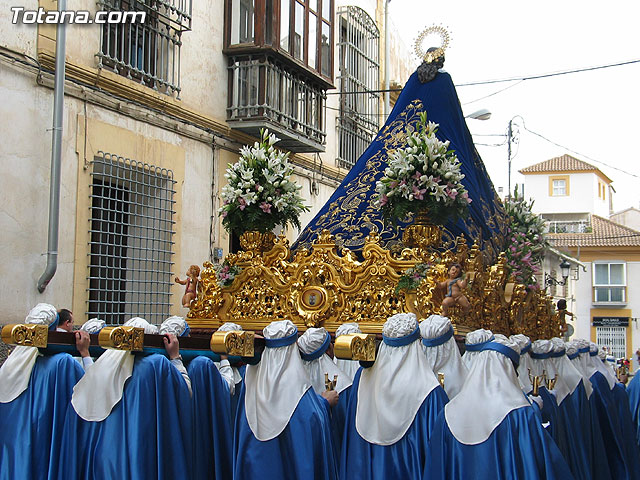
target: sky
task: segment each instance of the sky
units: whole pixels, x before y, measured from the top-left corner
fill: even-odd
[[[535,2],[492,0],[485,1],[451,0],[436,2],[425,0],[390,0],[388,17],[410,51],[419,32],[432,25],[442,25],[450,32],[451,40],[446,52],[445,70],[451,74],[466,116],[480,109],[488,109],[493,114],[488,121],[467,120],[476,145],[497,190],[501,187],[507,192],[508,162],[506,134],[509,121],[518,126],[517,143],[512,144],[511,185],[524,183],[524,176],[517,171],[522,168],[566,153],[595,166],[614,181],[614,212],[640,205],[640,63],[545,78],[464,87],[465,83],[514,78],[640,60],[640,5],[639,1],[539,0]],[[560,145],[555,145],[529,132],[534,132]]]

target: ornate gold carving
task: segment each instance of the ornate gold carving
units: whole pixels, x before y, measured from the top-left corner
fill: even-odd
[[[142,351],[144,343],[144,329],[130,326],[119,326],[117,327],[106,327],[101,330],[98,337],[99,345],[105,348],[107,348],[130,351]]]
[[[338,336],[335,341],[334,348],[334,354],[337,358],[344,359],[362,361],[374,361],[376,357],[376,352],[375,335],[367,334],[349,334]]]
[[[254,342],[255,334],[251,331],[217,331],[211,336],[210,347],[213,352],[230,355],[246,357],[254,357]]]
[[[246,330],[258,330],[275,320],[290,319],[300,329],[323,326],[332,332],[344,322],[357,322],[364,333],[380,333],[387,318],[398,312],[414,312],[419,319],[440,312],[444,293],[440,285],[446,279],[449,266],[454,262],[461,264],[469,282],[464,292],[470,304],[470,311],[464,314],[459,306],[450,307],[449,314],[456,332],[465,333],[478,328],[487,328],[502,334],[523,333],[534,339],[555,336],[558,326],[550,317],[552,313],[550,299],[542,292],[515,283],[507,275],[506,256],[502,253],[495,264],[486,266],[478,242],[469,247],[464,237],[450,238],[443,244],[415,240],[415,247],[391,250],[382,247],[380,234],[374,232],[366,236],[359,261],[347,248],[340,249],[336,238],[329,231],[322,231],[310,249],[300,248],[292,255],[287,240],[282,237],[275,239],[273,247],[267,252],[246,251],[226,256],[229,263],[241,268],[241,272],[230,286],[221,288],[217,283],[212,263],[204,262],[198,293],[187,316],[192,327],[213,329],[228,321],[239,323]],[[394,292],[404,271],[419,263],[428,263],[430,267],[425,278],[415,290]]]
[[[43,348],[47,347],[48,339],[48,328],[46,325],[38,324],[8,324],[3,327],[1,334],[2,341],[6,344],[22,346],[29,346]]]
[[[240,245],[245,252],[250,252],[257,255],[266,252],[270,251],[273,246],[276,235],[271,232],[247,231],[240,236]]]
[[[325,373],[325,385],[326,391],[334,391],[337,383],[338,375],[334,375],[333,380],[329,380],[329,376],[328,373]]]

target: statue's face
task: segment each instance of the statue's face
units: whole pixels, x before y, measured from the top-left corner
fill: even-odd
[[[460,271],[461,271],[460,267],[456,266],[457,265],[452,265],[449,270],[449,273],[450,277],[455,278],[460,275]]]

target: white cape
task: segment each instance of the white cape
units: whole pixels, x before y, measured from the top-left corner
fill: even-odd
[[[107,349],[85,373],[78,383],[74,386],[71,403],[78,416],[87,421],[101,421],[107,418],[116,404],[121,400],[126,380],[132,375],[135,357],[131,352],[111,349]]]

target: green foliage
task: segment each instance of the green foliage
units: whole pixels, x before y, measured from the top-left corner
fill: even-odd
[[[509,218],[509,222],[507,230],[507,242],[506,251],[508,272],[512,274],[517,282],[525,285],[530,289],[536,289],[540,287],[536,280],[535,276],[540,270],[545,251],[549,246],[545,233],[545,224],[542,218],[532,212],[533,200],[527,201],[519,194],[516,186],[513,197],[508,198],[505,203],[505,209]]]

